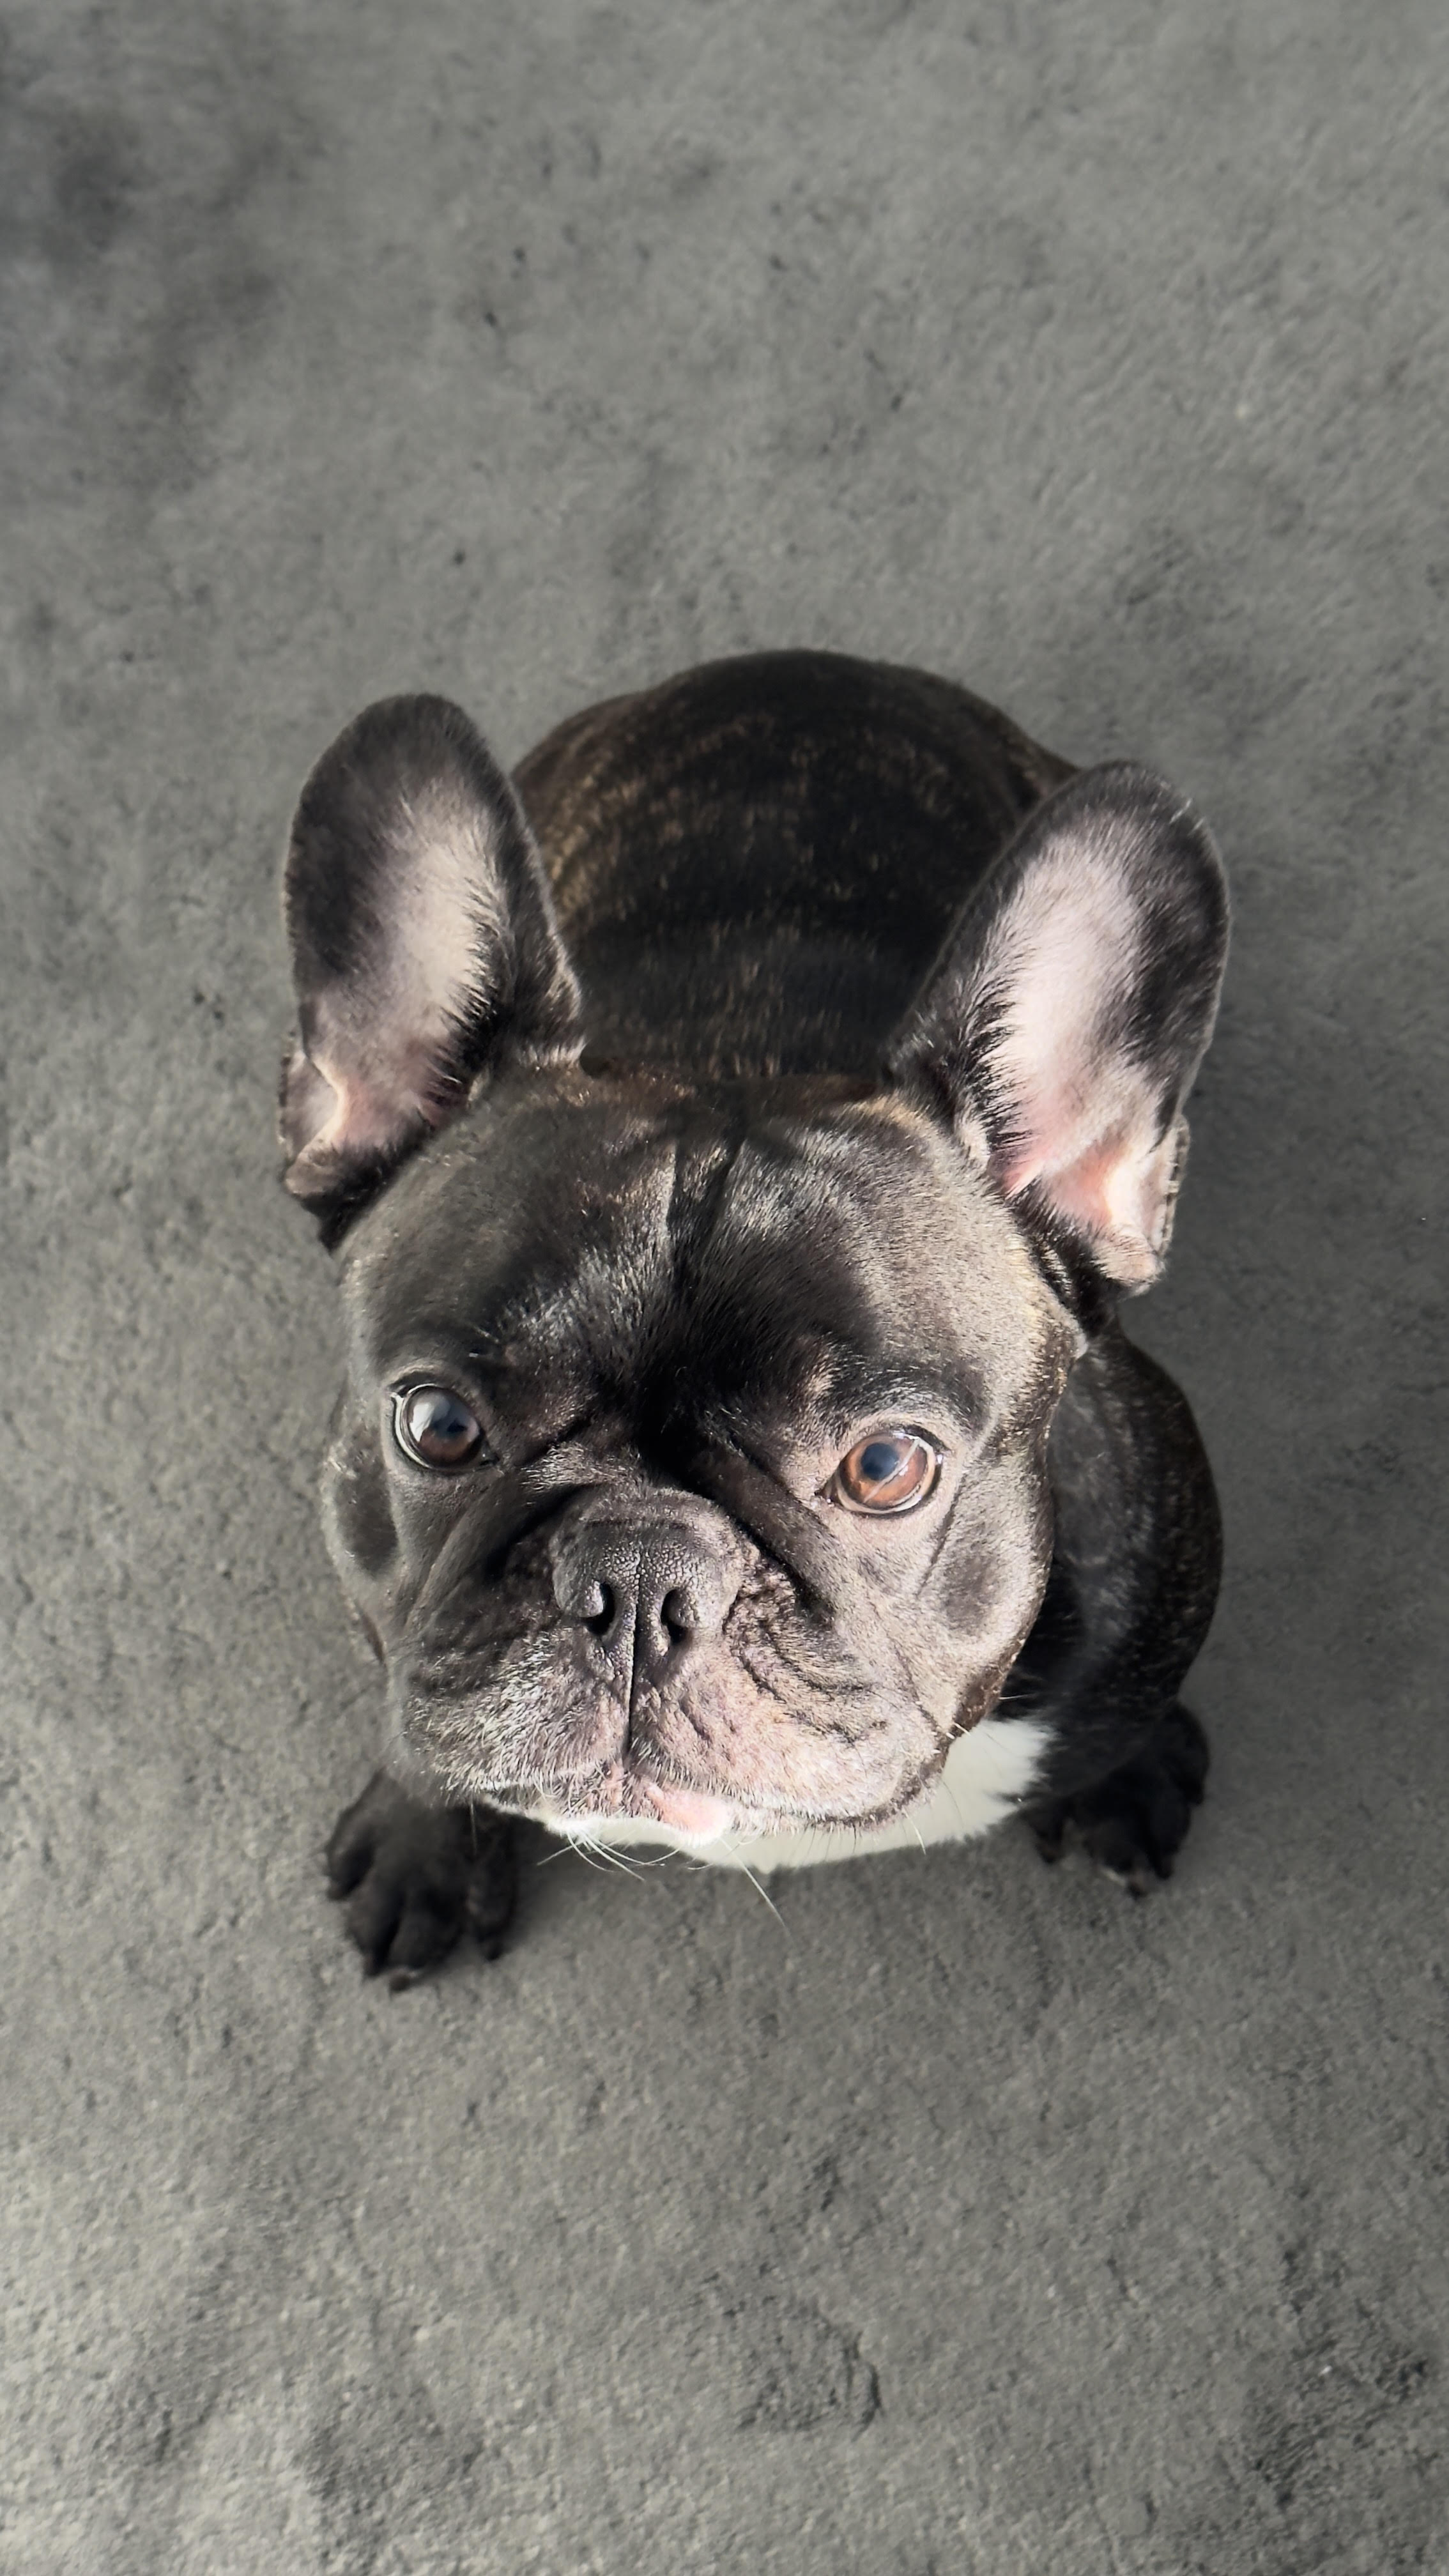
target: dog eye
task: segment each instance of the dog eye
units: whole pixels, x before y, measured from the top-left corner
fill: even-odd
[[[840,1463],[831,1487],[838,1499],[852,1509],[867,1513],[887,1514],[904,1511],[922,1502],[934,1487],[940,1467],[940,1455],[923,1436],[905,1429],[873,1435],[855,1446]]]
[[[439,1470],[455,1469],[469,1463],[482,1448],[482,1429],[472,1411],[455,1394],[443,1386],[428,1384],[406,1389],[394,1397],[394,1431],[400,1448],[417,1463]]]

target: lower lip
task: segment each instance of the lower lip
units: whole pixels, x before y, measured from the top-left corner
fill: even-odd
[[[652,1783],[640,1783],[660,1822],[690,1841],[706,1842],[719,1839],[739,1822],[740,1810],[728,1802],[694,1793],[662,1787]]]

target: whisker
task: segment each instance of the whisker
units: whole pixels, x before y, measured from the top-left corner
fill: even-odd
[[[737,1865],[778,1923],[787,1941],[791,1938],[789,1928],[765,1888],[746,1863],[741,1860]]]
[[[535,1865],[541,1868],[555,1861],[570,1851],[576,1852],[592,1868],[613,1867],[632,1877],[638,1877],[637,1869],[624,1861],[620,1855],[597,1838],[582,1832],[566,1832],[559,1830],[555,1848],[542,1854]]]
[[[637,1878],[638,1872],[623,1859],[620,1853],[600,1839],[589,1838],[589,1847],[598,1857],[600,1864],[614,1868],[632,1879]]]

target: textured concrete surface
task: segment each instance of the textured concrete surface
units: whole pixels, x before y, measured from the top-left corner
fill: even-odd
[[[1039,0],[649,0],[20,4],[3,51],[4,1024],[9,1122],[4,1254],[4,2419],[6,2576],[781,2570],[781,2576],[1387,2576],[1449,2569],[1442,1653],[1438,1654],[1442,1107],[1447,25],[1434,0]],[[369,1768],[376,1693],[323,1565],[311,1498],[335,1348],[327,1265],[275,1183],[271,1096],[287,1006],[274,891],[279,838],[305,765],[364,699],[419,684],[460,695],[511,758],[572,705],[713,653],[797,641],[918,660],[962,677],[1068,756],[1144,755],[1201,799],[1234,869],[1238,942],[1168,1283],[1135,1324],[1190,1388],[1221,1474],[1230,1575],[1194,1696],[1217,1745],[1212,1794],[1172,1889],[1137,1908],[1078,1866],[1047,1874],[1022,1839],[809,1877],[767,1912],[747,1884],[671,1863],[632,1881],[565,1856],[531,1873],[515,1946],[401,2001],[363,1986],[319,1889],[320,1839]]]

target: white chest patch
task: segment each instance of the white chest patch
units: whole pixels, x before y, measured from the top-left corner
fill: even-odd
[[[688,1838],[661,1823],[606,1818],[572,1823],[538,1809],[535,1816],[553,1832],[588,1845],[666,1847],[717,1866],[764,1872],[972,1838],[993,1828],[1031,1788],[1054,1730],[1046,1720],[985,1718],[955,1743],[940,1774],[913,1805],[876,1830],[810,1829],[791,1834],[721,1835],[711,1840]]]

